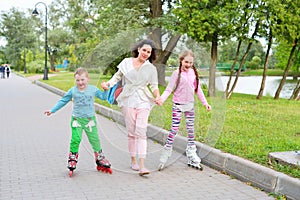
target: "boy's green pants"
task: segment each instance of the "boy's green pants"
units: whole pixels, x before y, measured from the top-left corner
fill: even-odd
[[[98,135],[98,131],[95,116],[94,116],[90,118],[77,118],[75,119],[72,115],[71,124],[72,132],[72,136],[70,144],[70,152],[74,153],[78,153],[79,149],[79,146],[82,139],[82,134],[83,130],[85,131],[89,141],[94,151],[94,152],[98,152],[102,150],[99,137]]]

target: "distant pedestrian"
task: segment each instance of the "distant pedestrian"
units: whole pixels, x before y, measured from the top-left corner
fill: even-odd
[[[70,143],[70,150],[68,162],[68,167],[70,170],[70,176],[72,176],[73,170],[75,170],[78,159],[79,146],[82,138],[82,134],[83,130],[85,131],[89,141],[93,149],[98,171],[99,170],[106,171],[112,173],[110,168],[111,164],[106,160],[101,148],[100,140],[98,134],[97,124],[95,115],[94,100],[94,96],[102,100],[106,100],[106,93],[101,91],[97,87],[88,84],[89,80],[89,76],[87,70],[84,68],[78,68],[75,72],[74,76],[76,82],[76,86],[72,87],[56,104],[51,110],[44,111],[46,115],[49,116],[59,110],[69,102],[73,99],[73,110],[71,119],[72,137]]]
[[[171,93],[173,93],[173,97],[172,102],[173,102],[172,111],[172,122],[171,129],[166,140],[166,143],[164,147],[161,155],[160,160],[159,170],[162,170],[167,160],[171,155],[172,151],[172,147],[175,137],[178,132],[179,127],[183,113],[185,116],[186,121],[187,137],[188,141],[186,150],[186,154],[188,159],[188,165],[191,165],[200,169],[202,169],[200,164],[201,160],[196,153],[196,149],[194,131],[195,112],[194,111],[194,95],[196,94],[206,108],[207,112],[211,110],[211,107],[208,103],[202,91],[200,83],[198,74],[196,68],[194,64],[194,53],[189,50],[185,50],[179,57],[179,68],[173,72],[172,76],[171,76],[167,87],[161,96],[161,98],[156,102],[158,105],[162,105],[164,101],[168,98]]]
[[[5,78],[5,67],[6,66],[2,65],[0,67],[0,75],[2,79]]]
[[[5,66],[5,69],[6,77],[9,78],[11,70],[10,71],[10,67],[7,63]]]
[[[68,67],[69,61],[67,58],[64,58],[63,64],[63,68],[66,69]]]
[[[124,86],[122,91],[116,100],[121,108],[122,113],[125,119],[125,122],[128,135],[128,146],[131,159],[131,168],[136,171],[138,171],[141,176],[149,174],[150,172],[145,166],[145,160],[147,152],[147,137],[146,133],[148,124],[148,119],[152,106],[155,105],[154,96],[157,98],[160,97],[158,86],[158,82],[157,71],[155,67],[152,63],[156,57],[156,48],[154,42],[148,39],[145,39],[140,42],[132,49],[132,57],[123,59],[118,66],[118,70],[110,80],[102,83],[102,87],[106,89],[113,86],[123,79],[124,81]],[[138,154],[139,164],[136,158]]]

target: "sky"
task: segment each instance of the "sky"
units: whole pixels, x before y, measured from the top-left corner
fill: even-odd
[[[10,9],[14,7],[18,9],[17,10],[25,12],[29,9],[34,10],[36,3],[41,2],[45,3],[47,6],[54,0],[41,0],[43,1],[37,0],[0,0],[0,13],[2,13],[2,11],[6,12],[10,10]],[[43,12],[45,9],[45,7],[44,6],[39,4],[37,7],[39,11],[40,8]],[[6,41],[2,38],[0,38],[0,46],[6,44]]]
[[[54,0],[45,0],[39,1],[41,0],[0,0],[0,10],[3,11],[7,11],[11,9],[13,7],[17,8],[18,10],[25,11],[28,9],[34,9],[35,4],[39,2],[43,2],[47,5],[48,5]],[[42,8],[40,9],[44,9],[42,5],[37,6]]]

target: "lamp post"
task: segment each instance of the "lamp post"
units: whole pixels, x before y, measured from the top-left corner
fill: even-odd
[[[48,43],[47,39],[48,41],[47,34],[47,5],[43,2],[39,2],[35,4],[35,8],[32,13],[32,15],[36,16],[40,14],[39,13],[36,8],[38,4],[43,4],[45,7],[46,12],[45,15],[45,60],[44,73],[43,80],[48,80],[48,75],[47,58]]]

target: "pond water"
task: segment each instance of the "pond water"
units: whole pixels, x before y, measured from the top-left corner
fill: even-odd
[[[241,76],[243,77],[239,77],[237,84],[234,90],[234,93],[238,93],[249,94],[257,95],[260,89],[262,78],[261,76]],[[282,77],[268,76],[266,79],[264,91],[263,95],[266,96],[270,96],[274,97]],[[297,80],[293,80],[293,78],[291,77],[287,77],[287,79],[282,90],[280,94],[280,98],[290,98],[295,87],[297,83]],[[216,78],[216,86],[218,90],[224,91],[226,88],[229,77],[227,76],[221,76]],[[200,80],[202,84],[208,84],[208,79],[206,78],[201,78]],[[231,82],[231,86],[232,85],[235,79],[234,77]]]

